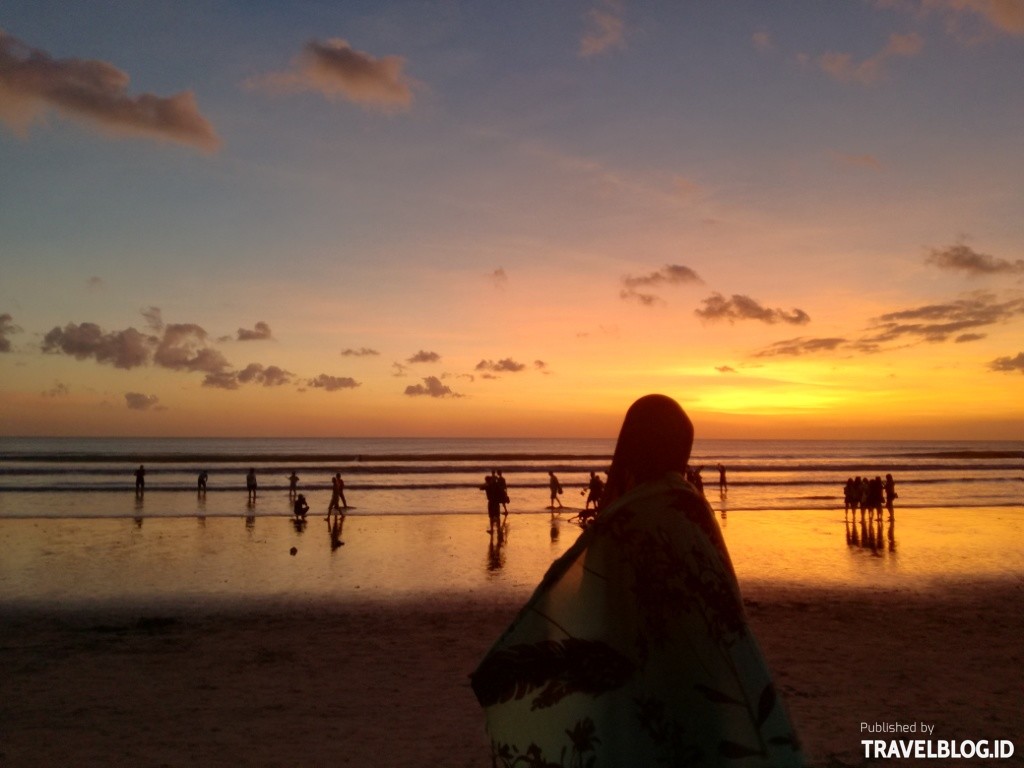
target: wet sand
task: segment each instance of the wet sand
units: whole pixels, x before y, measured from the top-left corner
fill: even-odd
[[[288,519],[260,520],[252,527],[240,520],[104,521],[2,521],[0,540],[0,766],[423,766],[483,766],[491,764],[480,711],[466,677],[515,613],[551,560],[571,543],[578,530],[562,524],[555,539],[550,519],[512,519],[509,539],[499,552],[489,546],[479,517],[436,520],[351,518],[345,528],[346,545],[331,552],[325,530],[295,531]],[[977,514],[969,527],[957,513],[933,510],[901,515],[893,544],[883,529],[875,546],[850,538],[841,516],[730,516],[723,529],[739,574],[749,617],[814,766],[915,765],[915,760],[865,760],[860,725],[927,723],[937,739],[1009,739],[1017,750],[1012,760],[917,761],[929,765],[1024,765],[1024,594],[1019,511],[994,511],[987,526]]]

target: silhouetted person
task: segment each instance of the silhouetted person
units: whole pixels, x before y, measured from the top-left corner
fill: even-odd
[[[246,484],[248,496],[248,500],[255,503],[257,490],[257,480],[254,468],[251,467],[246,477]]]
[[[885,504],[890,516],[890,520],[894,515],[894,501],[898,496],[898,495],[895,489],[895,482],[891,474],[886,474],[884,485]]]
[[[298,495],[293,504],[293,512],[295,517],[305,519],[306,516],[309,510],[309,506],[303,494],[298,494]]]
[[[494,473],[496,486],[504,513],[507,517],[509,499],[507,487],[507,482],[500,470],[495,470]]]
[[[557,501],[557,505],[560,509],[563,506],[559,496],[563,493],[563,489],[558,479],[553,471],[549,471],[550,507],[548,508],[554,508]]]
[[[493,534],[496,529],[500,531],[501,498],[501,493],[496,475],[486,475],[484,478],[484,485],[479,488],[485,492],[489,522],[488,532]]]
[[[855,480],[851,476],[845,483],[843,492],[844,500],[844,518],[846,513],[851,511],[856,512],[856,495],[859,491],[855,485]]]
[[[208,475],[207,471],[203,470],[198,474],[197,481],[197,492],[201,495],[205,495],[207,488]]]
[[[146,472],[143,465],[141,463],[135,473],[135,491],[137,495],[143,494],[145,489],[145,476]]]
[[[339,511],[343,508],[347,508],[347,502],[344,493],[344,482],[339,473],[335,474],[331,481],[332,485],[332,494],[328,509],[328,512],[335,511]]]
[[[588,493],[585,505],[584,510],[590,509],[591,505],[596,510],[600,502],[604,488],[604,484],[596,472],[591,471],[588,483]]]
[[[719,477],[719,489],[722,494],[726,493],[728,488],[727,481],[727,472],[725,467],[720,462],[717,466]]]
[[[804,764],[798,741],[746,618],[735,574],[722,536],[708,503],[683,476],[693,443],[693,427],[682,408],[667,396],[651,395],[636,401],[628,410],[621,429],[597,519],[549,569],[531,598],[471,675],[472,688],[485,711],[495,764],[636,766],[675,765],[741,765],[745,768],[787,768]]]
[[[289,493],[290,497],[294,498],[297,492],[297,486],[299,478],[295,472],[293,471],[288,478],[289,482]]]

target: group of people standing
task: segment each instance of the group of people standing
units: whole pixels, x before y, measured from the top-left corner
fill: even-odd
[[[844,512],[855,514],[860,509],[862,521],[866,515],[870,518],[872,512],[876,513],[878,521],[882,519],[882,511],[883,505],[887,508],[891,518],[894,513],[894,501],[898,496],[895,489],[895,482],[891,474],[886,474],[884,482],[879,475],[872,479],[859,476],[848,478],[844,486]]]

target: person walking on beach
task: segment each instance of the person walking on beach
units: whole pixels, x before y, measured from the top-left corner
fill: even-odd
[[[484,476],[484,485],[479,488],[485,492],[487,504],[487,508],[489,523],[488,533],[492,534],[497,530],[500,536],[501,522],[500,518],[501,510],[501,494],[496,476],[492,474]]]
[[[584,510],[589,510],[592,504],[595,510],[597,509],[604,489],[604,483],[595,471],[591,471],[587,487],[588,493],[585,505]]]
[[[145,476],[146,472],[144,467],[141,463],[135,473],[135,489],[136,495],[143,495],[145,488]]]
[[[291,498],[295,498],[297,491],[297,486],[299,478],[293,470],[288,478],[289,484],[289,495]]]
[[[248,496],[248,501],[252,503],[256,502],[257,484],[257,480],[254,468],[251,467],[246,477],[246,484]]]
[[[501,470],[494,470],[493,474],[495,478],[496,487],[505,516],[507,517],[508,513],[508,507],[509,499],[507,487],[507,482],[503,475]]]
[[[340,475],[340,471],[331,479],[332,487],[332,494],[328,509],[328,514],[332,511],[336,511],[340,512],[342,508],[348,508],[344,493],[344,482]]]
[[[208,474],[205,469],[198,474],[197,481],[197,493],[200,495],[205,495],[207,488]]]
[[[563,492],[563,489],[557,477],[553,471],[549,471],[549,478],[550,500],[549,508],[554,509],[557,501],[557,505],[560,509],[563,505],[559,497]]]
[[[795,768],[804,764],[797,737],[745,615],[742,597],[724,540],[708,502],[683,478],[695,434],[689,418],[674,399],[648,394],[626,411],[597,519],[549,569],[534,594],[470,676],[472,688],[485,713],[495,764],[636,766],[695,765],[752,768]]]
[[[717,466],[719,477],[719,490],[722,495],[726,494],[728,489],[726,468],[720,463]]]

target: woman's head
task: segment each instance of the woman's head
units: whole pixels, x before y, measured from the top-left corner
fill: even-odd
[[[606,488],[605,503],[610,502],[641,483],[658,478],[670,471],[683,471],[689,459],[694,435],[692,422],[676,401],[664,395],[652,394],[638,399],[627,411],[619,434]]]

